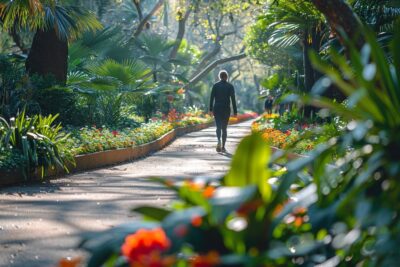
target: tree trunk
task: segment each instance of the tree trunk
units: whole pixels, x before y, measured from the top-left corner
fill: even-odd
[[[304,77],[304,84],[305,92],[310,92],[313,85],[315,81],[314,80],[314,71],[310,60],[308,54],[309,50],[311,47],[308,41],[307,34],[306,34],[303,41],[303,57]]]
[[[52,29],[47,31],[43,30],[38,30],[35,35],[33,41],[26,63],[26,70],[30,75],[37,74],[41,76],[45,76],[52,75],[60,84],[64,85],[67,79],[68,59],[68,45],[67,40],[61,40],[57,35],[55,30]]]
[[[309,32],[305,31],[302,44],[303,44],[303,55],[304,77],[304,90],[307,94],[308,93],[310,92],[315,82],[315,77],[314,70],[313,68],[308,54],[310,49],[312,49],[313,43],[309,43]],[[304,116],[308,118],[310,118],[314,112],[315,111],[313,107],[309,105],[305,105],[307,106],[304,106]]]
[[[336,34],[343,45],[345,44],[342,36],[340,33],[341,29],[349,38],[355,42],[357,48],[361,49],[365,42],[360,32],[360,26],[362,25],[359,19],[356,14],[352,11],[351,7],[343,0],[311,0],[318,10],[324,14],[328,21],[331,27]]]

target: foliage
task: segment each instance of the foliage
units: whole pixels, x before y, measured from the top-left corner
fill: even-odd
[[[360,53],[349,43],[350,66],[335,50],[331,52],[336,64],[332,67],[313,54],[313,61],[316,67],[327,75],[314,88],[314,95],[307,97],[291,96],[287,99],[299,99],[326,109],[325,112],[341,116],[346,125],[337,138],[332,138],[316,147],[307,157],[287,163],[286,169],[271,169],[266,166],[273,166],[268,146],[258,134],[247,137],[240,143],[229,173],[221,180],[199,178],[193,181],[175,182],[163,179],[155,179],[177,193],[178,200],[170,206],[165,208],[144,206],[135,208],[147,220],[118,227],[84,241],[82,246],[92,253],[88,266],[98,266],[104,264],[115,266],[138,263],[136,259],[123,252],[133,238],[143,235],[156,242],[163,242],[163,246],[150,245],[146,248],[139,242],[135,252],[150,250],[146,255],[156,255],[150,259],[163,266],[193,266],[193,258],[209,259],[207,266],[332,266],[396,266],[399,260],[397,248],[400,241],[399,230],[399,186],[397,180],[400,174],[400,141],[398,133],[400,126],[400,55],[397,49],[400,45],[400,30],[391,45],[392,64],[388,61],[374,34],[365,28],[367,42]],[[332,82],[349,96],[345,104],[338,104],[319,95]],[[153,231],[158,233],[159,240],[150,236]],[[313,176],[308,172],[311,166]]]
[[[17,151],[19,150],[10,149],[6,147],[2,146],[1,145],[0,154],[0,170],[2,171],[6,170],[4,171],[16,170],[21,168],[25,168],[25,160],[22,154]]]
[[[6,29],[11,29],[17,25],[23,28],[28,28],[33,31],[41,29],[55,29],[60,39],[73,39],[77,37],[83,32],[87,30],[96,30],[102,27],[100,23],[96,18],[93,13],[79,7],[70,5],[61,5],[56,1],[52,0],[48,1],[34,1],[18,0],[12,1],[0,0],[0,15],[2,22],[2,27]]]
[[[25,167],[25,173],[28,177],[35,168],[39,168],[42,178],[49,169],[62,168],[68,171],[67,164],[73,162],[71,154],[64,147],[68,135],[61,132],[62,128],[60,124],[52,125],[58,116],[50,116],[44,117],[40,115],[36,115],[30,118],[25,115],[25,110],[15,118],[11,118],[9,122],[0,117],[0,142],[2,149],[9,150],[11,154],[17,151],[23,158]]]
[[[121,121],[121,113],[124,106],[131,104],[140,96],[138,94],[144,92],[148,89],[154,86],[149,80],[149,70],[141,61],[125,61],[120,63],[114,60],[109,59],[88,66],[82,71],[73,72],[68,75],[67,87],[80,95],[80,107],[86,110],[86,116],[80,120],[85,123],[104,125],[103,124],[117,126]]]
[[[23,73],[21,65],[18,60],[11,58],[13,57],[5,56],[0,54],[0,114],[5,117],[8,118],[16,114],[19,108],[23,107],[21,96],[21,90],[18,90],[18,84],[23,77]]]

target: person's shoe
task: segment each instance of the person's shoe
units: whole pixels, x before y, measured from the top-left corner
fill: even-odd
[[[221,152],[222,151],[221,144],[222,143],[218,143],[216,149],[217,152]]]
[[[222,147],[221,152],[223,153],[227,153],[227,151],[225,147]]]

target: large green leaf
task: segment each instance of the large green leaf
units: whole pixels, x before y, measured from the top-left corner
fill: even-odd
[[[271,172],[267,167],[270,159],[271,151],[268,145],[259,134],[254,134],[244,138],[240,144],[232,161],[231,168],[229,172],[224,179],[225,186],[242,187],[252,185],[257,185],[264,201],[270,201],[272,190],[270,185],[266,182],[270,178]]]

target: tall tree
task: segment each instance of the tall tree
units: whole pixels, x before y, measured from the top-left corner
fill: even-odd
[[[12,1],[0,0],[0,15],[5,29],[11,29],[14,27],[27,28],[36,32],[26,62],[26,68],[29,74],[37,74],[42,76],[53,75],[59,83],[65,84],[67,76],[68,44],[68,40],[76,38],[82,31],[101,29],[101,24],[92,13],[76,6],[64,6],[59,4],[57,0],[41,1],[16,0]]]

